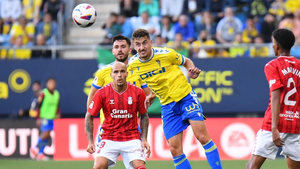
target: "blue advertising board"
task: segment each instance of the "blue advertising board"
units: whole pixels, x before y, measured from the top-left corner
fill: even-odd
[[[0,61],[0,115],[15,113],[21,108],[29,108],[32,96],[31,85],[34,81],[38,80],[42,82],[42,86],[45,87],[46,78],[53,77],[57,79],[57,88],[61,95],[61,100],[60,105],[63,115],[73,114],[74,115],[83,115],[86,110],[86,101],[93,78],[93,74],[97,69],[97,60],[28,60],[26,61],[14,60],[4,61]],[[198,98],[202,104],[205,113],[224,113],[263,112],[266,108],[268,100],[268,87],[264,72],[264,65],[273,58],[246,58],[224,59],[193,59],[196,66],[203,70],[198,79],[190,79],[193,88],[198,95]]]

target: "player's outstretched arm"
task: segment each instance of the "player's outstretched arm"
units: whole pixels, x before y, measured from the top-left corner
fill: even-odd
[[[141,127],[142,141],[142,146],[143,150],[146,150],[147,158],[149,158],[151,151],[150,152],[150,147],[147,141],[148,128],[149,124],[149,117],[147,113],[145,113],[141,115],[140,123]]]
[[[272,120],[272,136],[274,144],[278,147],[280,147],[284,145],[284,141],[280,138],[280,135],[278,129],[279,118],[280,110],[280,93],[281,89],[277,89],[277,90],[272,91],[271,96],[271,102]]]
[[[201,71],[199,68],[195,67],[195,66],[192,60],[188,58],[185,58],[185,63],[183,65],[188,71],[188,76],[193,79],[197,78],[199,75]]]
[[[93,118],[91,114],[87,112],[85,118],[85,131],[88,138],[88,139],[89,144],[88,142],[87,152],[89,152],[91,154],[95,152],[95,147],[93,139]]]

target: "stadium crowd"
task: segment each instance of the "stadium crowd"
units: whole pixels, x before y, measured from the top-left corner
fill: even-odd
[[[26,48],[26,46],[37,46],[52,45],[57,43],[58,34],[57,15],[60,11],[61,13],[64,9],[64,4],[62,0],[0,0],[0,46],[8,46],[13,48],[7,50],[5,49],[0,50],[0,59],[9,59],[13,58],[20,59],[25,59],[41,57],[46,58],[51,58],[51,51],[40,50],[36,50],[32,51]],[[21,49],[14,49],[14,47],[25,47]]]
[[[142,28],[147,29],[150,33],[155,46],[165,46],[173,48],[185,56],[201,58],[222,57],[263,57],[274,56],[271,49],[271,34],[276,28],[287,28],[293,31],[296,37],[296,44],[300,44],[300,2],[292,0],[194,0],[119,0],[120,9],[119,13],[111,13],[106,23],[102,27],[106,32],[106,37],[102,44],[110,44],[112,37],[120,33],[130,38],[132,33],[135,29]],[[207,49],[199,48],[203,45],[214,46],[218,44],[226,46],[230,45],[233,47],[227,48],[220,48],[216,49],[212,48]],[[300,56],[300,47],[293,47],[292,55]],[[242,43],[247,44],[258,44],[257,46],[245,47],[235,46],[233,45]],[[270,45],[259,45],[269,43]]]

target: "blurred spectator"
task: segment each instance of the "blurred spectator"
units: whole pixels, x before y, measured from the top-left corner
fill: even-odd
[[[233,43],[233,42],[236,38],[237,35],[242,33],[242,24],[240,20],[236,17],[234,15],[233,9],[230,7],[226,7],[225,10],[225,17],[222,19],[220,21],[217,26],[217,40],[221,43],[225,44],[226,43]]]
[[[5,20],[2,18],[0,18],[0,45],[3,46],[8,46],[9,44],[9,35],[12,24],[12,21],[9,19]]]
[[[118,19],[118,23],[121,25],[121,29],[122,35],[127,37],[130,38],[131,38],[131,36],[133,32],[133,26],[130,21],[129,18],[128,20],[124,14],[120,14],[122,15],[119,15]]]
[[[291,30],[293,30],[294,26],[294,15],[292,14],[289,14],[285,15],[279,23],[278,28],[283,28]]]
[[[184,0],[161,0],[161,15],[164,16],[168,16],[172,17],[173,22],[174,20],[178,20],[178,18],[181,13],[183,8],[183,4]]]
[[[160,35],[157,35],[155,38],[154,42],[154,46],[160,46],[161,47],[165,46],[165,42],[166,42],[164,38]]]
[[[216,28],[217,24],[214,22],[213,17],[209,11],[204,11],[203,14],[202,21],[199,27],[200,40],[205,41],[208,39],[215,39],[216,33]]]
[[[139,4],[139,0],[120,0],[119,7],[120,5],[120,14],[122,15],[126,15],[124,16],[128,17],[138,16],[138,10]]]
[[[293,13],[297,10],[300,9],[300,1],[298,0],[286,0],[285,4],[287,12],[289,13]]]
[[[8,50],[8,52],[8,53],[5,53],[6,58],[11,59],[30,59],[31,55],[31,50],[27,49],[18,49],[19,48],[23,47],[23,43],[24,39],[23,41],[24,36],[20,35],[18,36],[17,36],[13,44],[13,48]],[[7,52],[7,50],[5,50],[6,52]],[[16,47],[17,49],[15,49]]]
[[[11,29],[10,34],[10,43],[12,44],[16,44],[15,42],[17,37],[22,36],[23,43],[21,44],[24,45],[33,45],[33,41],[35,32],[35,29],[33,23],[27,23],[27,19],[23,16],[21,16],[18,20],[18,22],[14,23]]]
[[[250,57],[268,57],[269,55],[269,50],[267,46],[262,46],[264,47],[251,47],[250,50]],[[264,42],[262,37],[261,36],[257,36],[259,37],[256,37],[254,41],[256,45],[257,44],[263,44]]]
[[[26,18],[30,21],[34,21],[33,22],[35,26],[39,21],[40,17],[40,11],[42,3],[43,0],[24,0],[22,1],[23,3],[23,13]]]
[[[152,40],[154,40],[155,36],[156,35],[160,34],[160,28],[159,24],[155,19],[149,18],[149,15],[147,11],[146,11],[142,13],[140,17],[136,18],[136,20],[132,22],[134,29],[138,29],[140,28],[148,30],[150,34]]]
[[[19,18],[22,12],[21,0],[3,0],[1,1],[0,2],[0,16],[5,20],[9,18],[15,20]]]
[[[141,16],[143,12],[148,12],[149,16],[159,16],[159,10],[160,12],[159,5],[159,0],[140,0],[138,11],[139,16]]]
[[[247,50],[247,48],[245,47],[236,47],[232,46],[234,47],[230,47],[229,52],[229,56],[234,58],[239,57],[243,57],[245,54]],[[233,43],[234,45],[238,45],[238,44],[242,43],[242,37],[241,35],[237,35],[235,41]]]
[[[200,48],[202,44],[209,47],[212,46],[213,46],[217,43],[213,40],[208,40],[204,42],[203,43],[199,41],[194,41],[192,44],[192,56],[196,58],[212,58],[217,56],[218,54],[218,50],[214,48],[213,49],[211,48],[205,48],[207,49]]]
[[[286,11],[285,4],[284,0],[275,0],[271,5],[269,9],[269,13],[270,13],[276,16],[277,20],[279,20],[285,15]]]
[[[247,22],[246,27],[243,31],[242,34],[242,42],[245,43],[252,43],[254,42],[254,38],[258,36],[259,33],[257,29],[256,28],[254,18],[255,17],[251,16],[247,18],[246,24]]]
[[[163,16],[161,20],[161,35],[163,39],[164,37],[165,41],[172,40],[174,39],[174,29],[172,24],[171,21],[170,17],[166,16]]]
[[[60,0],[47,0],[47,1],[44,6],[44,13],[50,13],[53,20],[56,21],[57,21],[57,15],[59,12],[63,12],[64,10],[64,3]]]
[[[272,14],[267,14],[264,18],[264,19],[261,25],[261,35],[263,39],[264,42],[269,43],[271,42],[271,37],[272,33],[276,28],[277,24],[275,18]]]
[[[37,26],[36,27],[36,34],[43,34],[46,40],[46,44],[49,45],[54,45],[56,40],[57,40],[58,32],[58,26],[56,22],[52,21],[52,19],[50,13],[45,13],[43,19],[43,21],[39,22]]]
[[[32,58],[51,58],[52,52],[51,54],[51,50],[34,50],[32,53]],[[38,46],[42,46],[41,47],[46,45],[46,39],[44,35],[42,34],[38,34],[36,38],[36,44],[34,45]]]
[[[170,41],[167,43],[167,47],[173,48],[177,52],[183,55],[184,56],[188,57],[188,55],[189,43],[183,40],[183,35],[180,33],[176,33],[175,36],[174,41]]]
[[[225,17],[224,16],[224,12],[223,11],[225,7],[224,4],[223,0],[208,0],[206,6],[207,6],[207,10],[210,11],[214,18],[216,18],[217,23],[221,18]]]
[[[250,15],[256,16],[259,15],[257,16],[262,16],[266,15],[268,11],[266,2],[264,1],[266,0],[251,0],[253,1],[248,1],[250,4]]]
[[[20,118],[29,117],[33,117],[33,118],[37,116],[37,99],[41,91],[41,83],[38,81],[34,81],[32,84],[32,89],[33,95],[31,101],[30,107],[25,109],[20,109],[18,113],[18,116],[16,117]]]
[[[295,36],[296,40],[296,44],[299,44],[300,46],[300,9],[299,9],[295,11],[294,14],[295,18],[294,19],[294,25],[293,32]]]
[[[194,20],[196,14],[198,14],[204,10],[205,8],[205,0],[184,0],[182,11],[182,15],[183,14],[187,15],[190,19]]]
[[[113,12],[112,12],[109,17],[105,24],[101,27],[106,30],[106,36],[103,44],[110,44],[111,42],[112,37],[122,33],[122,28],[120,24],[118,22],[118,14]]]
[[[193,22],[189,21],[187,16],[185,15],[180,15],[179,20],[174,26],[174,28],[175,34],[179,34],[178,33],[182,34],[184,42],[185,41],[192,42],[194,39],[194,26]]]

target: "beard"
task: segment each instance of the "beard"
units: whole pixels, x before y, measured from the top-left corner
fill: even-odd
[[[124,63],[128,58],[128,56],[127,56],[123,58],[116,58],[117,61]]]

